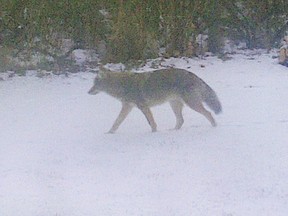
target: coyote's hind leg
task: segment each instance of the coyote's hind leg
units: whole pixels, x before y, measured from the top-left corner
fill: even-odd
[[[206,110],[201,102],[197,100],[197,101],[190,100],[188,99],[189,100],[184,100],[187,105],[192,109],[201,114],[205,116],[208,121],[210,122],[213,127],[216,127],[217,125],[213,117],[210,112]]]
[[[177,100],[171,100],[170,103],[170,105],[176,117],[176,124],[175,129],[177,130],[181,128],[184,122],[183,114],[182,113],[183,107],[183,103],[181,101]]]

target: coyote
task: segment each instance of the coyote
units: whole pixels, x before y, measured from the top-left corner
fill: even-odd
[[[176,124],[175,129],[180,129],[184,122],[182,111],[184,103],[190,107],[190,108],[203,115],[210,121],[211,125],[215,127],[216,123],[210,112],[205,109],[202,102],[204,102],[217,114],[221,112],[222,110],[221,104],[215,92],[201,79],[194,74],[183,69],[172,68],[168,69],[162,69],[150,72],[139,73],[125,72],[112,72],[102,67],[95,77],[94,84],[88,93],[92,95],[95,95],[100,92],[104,92],[118,99],[122,102],[122,108],[117,118],[108,133],[114,133],[125,119],[134,106],[140,109],[145,116],[153,132],[157,132],[157,126],[154,120],[150,107],[161,104],[165,102],[169,102],[176,117]]]

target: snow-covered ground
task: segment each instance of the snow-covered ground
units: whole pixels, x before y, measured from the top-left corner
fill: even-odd
[[[141,112],[135,108],[115,134],[104,134],[111,126],[121,107],[118,101],[104,94],[93,96],[86,94],[91,85],[94,75],[89,73],[74,74],[68,77],[56,76],[41,78],[31,76],[10,78],[0,82],[0,216],[7,216],[181,216],[287,216],[288,209],[288,69],[277,64],[277,59],[272,59],[270,53],[260,55],[234,55],[232,60],[224,62],[214,57],[203,59],[168,59],[165,64],[186,69],[195,73],[206,81],[217,93],[223,105],[223,114],[216,116],[218,127],[213,129],[205,118],[188,108],[184,109],[185,123],[180,131],[171,131],[175,123],[175,118],[168,104],[152,108],[159,132],[151,134],[149,126]]]

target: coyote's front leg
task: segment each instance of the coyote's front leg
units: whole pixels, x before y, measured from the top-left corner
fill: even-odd
[[[145,116],[150,126],[151,126],[152,132],[156,132],[157,130],[157,124],[156,124],[151,111],[149,108],[150,107],[142,106],[138,106],[138,107],[142,112]]]
[[[124,103],[122,103],[122,108],[118,116],[110,130],[109,129],[108,133],[114,133],[125,119],[126,119],[127,115],[129,114],[133,107],[131,104],[127,103],[122,102]]]

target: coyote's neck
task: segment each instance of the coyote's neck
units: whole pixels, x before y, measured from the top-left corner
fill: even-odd
[[[105,80],[105,83],[103,91],[112,96],[119,99],[124,98],[126,94],[130,84],[132,83],[128,74],[127,75],[123,73],[111,73],[107,78],[107,80]]]

